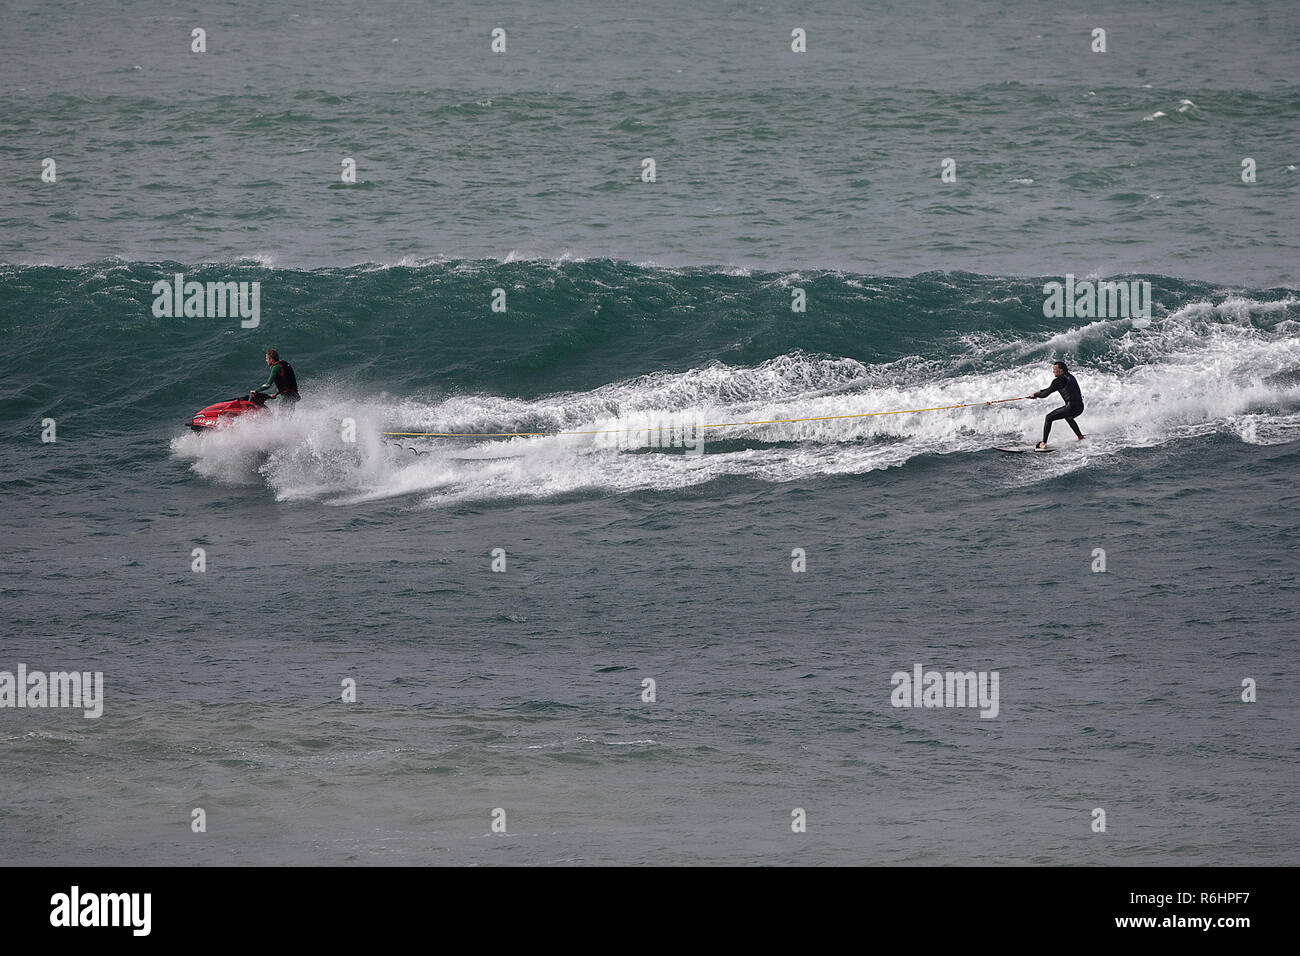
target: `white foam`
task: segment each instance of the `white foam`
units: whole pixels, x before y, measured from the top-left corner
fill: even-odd
[[[778,482],[896,467],[922,454],[951,454],[986,449],[998,443],[1037,441],[1044,414],[1059,403],[1053,399],[902,414],[705,429],[705,455],[695,456],[678,449],[621,450],[593,435],[551,435],[539,438],[402,440],[403,448],[380,437],[385,430],[457,432],[582,431],[636,427],[657,414],[706,424],[851,415],[958,404],[1025,395],[1050,383],[1049,360],[1081,347],[1099,359],[1073,362],[1088,408],[1078,422],[1090,439],[1077,447],[1067,425],[1056,424],[1052,442],[1080,449],[1033,470],[1037,478],[1086,466],[1120,450],[1154,446],[1219,433],[1256,445],[1290,441],[1300,435],[1300,388],[1293,373],[1300,368],[1300,340],[1289,321],[1267,322],[1284,304],[1231,299],[1188,305],[1140,330],[1126,320],[1097,321],[1050,337],[1004,341],[990,358],[990,335],[966,337],[975,371],[949,372],[954,365],[913,357],[876,365],[794,352],[746,369],[715,363],[681,372],[659,372],[581,392],[563,393],[526,401],[489,395],[357,401],[334,388],[313,392],[289,415],[252,416],[214,434],[178,436],[172,451],[210,481],[267,484],[280,500],[307,499],[343,506],[393,498],[437,506],[472,500],[675,489],[733,475]],[[356,420],[357,442],[343,443],[339,425],[346,416]]]

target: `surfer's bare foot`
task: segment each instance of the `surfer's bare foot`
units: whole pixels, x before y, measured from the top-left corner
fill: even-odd
[[[1035,447],[1038,449],[1045,449],[1047,446],[1045,442],[1039,442]]]
[[[1077,435],[1077,440],[1084,440],[1087,436],[1083,435],[1079,435],[1078,437]]]

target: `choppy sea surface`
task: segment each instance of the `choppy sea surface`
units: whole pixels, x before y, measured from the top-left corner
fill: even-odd
[[[0,706],[0,862],[151,864],[1288,864],[1297,857],[1297,467],[1300,463],[1297,21],[1289,4],[1109,3],[1075,14],[1027,3],[808,5],[527,3],[434,15],[425,5],[327,2],[183,9],[148,3],[14,3],[0,27],[0,703],[6,670],[103,672],[103,714]],[[260,384],[268,346],[294,362],[303,401],[203,436],[183,428],[197,409]],[[893,707],[891,675],[922,670],[998,672],[999,709]],[[1150,284],[1149,315],[1045,316],[1044,284],[1070,276]],[[156,282],[258,282],[258,326],[231,317],[155,315]],[[1056,358],[1068,360],[1087,401],[1081,444],[1057,424],[1052,455],[1004,455],[994,446],[1032,444],[1056,399],[983,405],[1046,387]],[[702,425],[703,447],[634,447],[607,439],[667,421]],[[531,437],[397,438],[384,432],[526,434]]]

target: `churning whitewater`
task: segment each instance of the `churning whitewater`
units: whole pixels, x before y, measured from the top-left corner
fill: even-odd
[[[1028,337],[1004,328],[974,331],[946,341],[936,336],[942,358],[905,355],[883,364],[793,350],[746,368],[716,361],[679,371],[653,371],[590,388],[522,397],[464,392],[430,399],[427,388],[377,398],[331,383],[344,377],[341,368],[290,416],[248,417],[213,435],[179,434],[171,442],[173,453],[203,477],[230,484],[265,484],[280,500],[312,499],[343,506],[392,497],[435,506],[466,501],[679,488],[734,476],[782,483],[896,467],[918,456],[975,453],[1002,442],[1031,442],[1047,407],[1026,401],[983,407],[980,402],[1021,395],[1044,384],[1046,357],[1062,353],[1087,355],[1076,371],[1087,382],[1089,442],[1033,471],[1031,481],[1105,464],[1117,452],[1220,433],[1253,444],[1285,443],[1300,434],[1300,338],[1296,334],[1300,302],[1288,296],[1271,301],[1225,296],[1220,302],[1190,301],[1146,324],[1124,319],[1098,321]],[[682,425],[679,441],[657,442],[656,422]],[[517,432],[541,435],[495,438],[420,438],[419,433],[508,435]],[[343,422],[354,423],[355,440],[343,439]],[[939,408],[902,415],[897,410]]]

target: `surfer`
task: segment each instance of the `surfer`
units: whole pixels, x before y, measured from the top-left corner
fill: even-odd
[[[1026,398],[1033,399],[1043,398],[1054,392],[1060,392],[1065,404],[1047,414],[1044,422],[1043,439],[1035,448],[1042,450],[1046,450],[1048,437],[1053,424],[1057,420],[1064,419],[1080,441],[1085,437],[1080,431],[1074,420],[1085,410],[1080,388],[1075,378],[1068,370],[1066,363],[1058,360],[1052,366],[1054,382],[1046,388],[1035,392]]]
[[[279,357],[277,350],[269,348],[265,354],[266,363],[270,368],[270,373],[265,383],[250,392],[250,401],[258,401],[258,398],[277,397],[282,398],[282,405],[289,405],[299,400],[295,374],[290,364]],[[270,388],[274,384],[278,392],[273,396],[259,396],[263,390]]]

